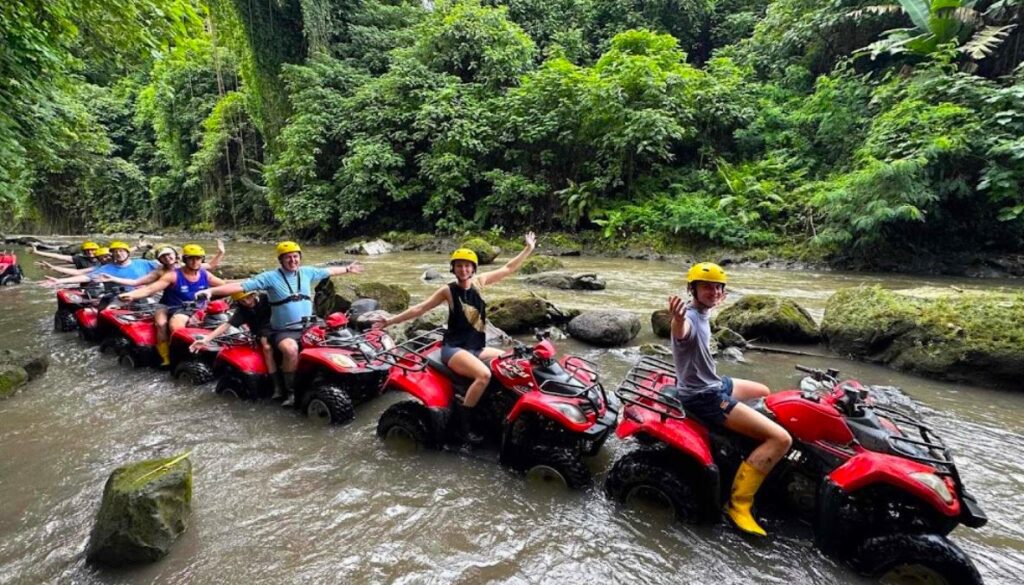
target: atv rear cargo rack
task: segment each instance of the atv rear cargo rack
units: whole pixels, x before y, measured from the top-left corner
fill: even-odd
[[[686,418],[685,411],[681,402],[677,397],[655,387],[655,381],[662,376],[669,376],[676,382],[674,365],[666,361],[653,356],[643,356],[629,371],[623,381],[614,392],[622,401],[648,410],[660,416],[663,420],[667,418],[682,420]],[[662,389],[671,387],[665,384]]]
[[[408,372],[415,372],[425,370],[429,358],[422,352],[442,339],[445,328],[441,327],[432,330],[418,336],[406,340],[389,350],[376,354],[375,359]]]

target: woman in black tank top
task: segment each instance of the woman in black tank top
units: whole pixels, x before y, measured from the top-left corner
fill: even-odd
[[[460,248],[450,256],[450,271],[456,276],[456,281],[439,289],[424,301],[391,318],[376,322],[374,327],[388,327],[420,316],[446,301],[449,308],[448,326],[442,349],[442,359],[455,373],[474,380],[466,392],[462,406],[464,410],[472,410],[478,403],[490,380],[491,374],[488,363],[502,353],[499,349],[486,347],[486,304],[481,295],[483,289],[498,282],[517,271],[536,246],[536,237],[532,231],[525,235],[526,246],[520,253],[500,268],[477,275],[478,259],[472,250]],[[468,429],[469,413],[465,412],[461,418],[465,437],[474,442],[479,439]]]

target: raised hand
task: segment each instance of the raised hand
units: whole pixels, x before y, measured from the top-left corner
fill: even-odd
[[[218,238],[216,241],[216,245],[217,249],[220,254],[225,254],[225,246],[223,240]]]
[[[536,245],[536,236],[534,232],[531,231],[524,235],[524,238],[527,245],[531,250],[535,249]]]
[[[669,298],[669,310],[671,314],[681,317],[684,316],[685,312],[689,305],[689,303],[685,301],[677,295],[674,295]]]

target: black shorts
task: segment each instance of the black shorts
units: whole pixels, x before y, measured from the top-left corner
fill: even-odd
[[[467,351],[479,359],[482,349],[470,349],[447,345],[443,345],[441,349],[441,361],[447,366],[451,358],[460,351]]]
[[[267,333],[272,347],[277,350],[280,342],[285,339],[294,339],[301,349],[301,338],[303,334],[303,330],[268,330],[260,333]]]
[[[678,396],[680,401],[686,409],[702,421],[718,426],[723,426],[727,416],[737,404],[736,399],[732,397],[733,381],[730,376],[721,376],[722,384],[720,388],[692,393],[688,393],[684,390],[680,389]]]

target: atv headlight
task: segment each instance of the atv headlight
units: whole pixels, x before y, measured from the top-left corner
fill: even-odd
[[[573,422],[579,424],[587,423],[587,418],[579,408],[572,404],[561,402],[559,402],[554,404],[555,409],[557,410]]]
[[[954,500],[953,496],[945,482],[936,474],[928,472],[916,472],[909,474],[911,478],[926,486],[939,496],[947,505],[951,505]]]
[[[352,358],[347,355],[343,354],[334,354],[330,356],[330,360],[337,366],[351,369],[354,369],[358,367],[356,363]]]

